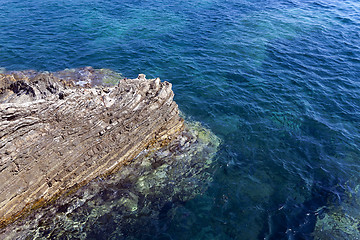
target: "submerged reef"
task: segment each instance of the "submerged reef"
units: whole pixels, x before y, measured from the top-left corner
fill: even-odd
[[[333,203],[338,201],[332,201],[329,198],[329,206],[318,209],[317,219],[315,228],[314,233],[314,239],[318,240],[337,239],[360,239],[360,185],[356,185],[355,187],[345,186],[349,190],[345,192],[345,193],[340,203],[335,204]]]
[[[4,72],[0,74],[0,182],[0,236],[5,239],[58,238],[68,236],[81,239],[90,238],[116,238],[136,236],[136,226],[140,225],[148,228],[149,233],[155,231],[157,222],[163,215],[171,214],[172,205],[185,201],[204,191],[211,179],[210,168],[212,159],[220,143],[218,138],[198,123],[186,122],[179,115],[178,105],[172,100],[174,95],[169,82],[161,82],[159,78],[147,80],[142,73],[135,79],[127,79],[110,70],[87,67],[79,69],[70,69],[54,73],[29,71]]]

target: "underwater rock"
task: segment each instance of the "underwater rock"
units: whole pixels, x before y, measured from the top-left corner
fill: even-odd
[[[360,239],[360,185],[358,185],[353,188],[347,186],[348,191],[346,191],[340,203],[336,204],[331,204],[327,207],[323,207],[318,210],[316,225],[314,231],[314,239],[318,240],[339,239],[346,239],[350,240],[355,239]]]
[[[136,79],[122,78],[120,74],[107,70],[88,67],[75,70],[66,70],[56,73],[28,71],[5,72],[0,74],[0,229],[57,199],[65,194],[70,195],[97,177],[105,178],[122,168],[126,171],[126,165],[147,151],[152,154],[167,145],[184,133],[184,121],[179,115],[178,105],[173,101],[173,94],[170,82],[160,82],[160,79],[147,79],[142,74]],[[166,181],[169,167],[156,168],[153,180],[137,180],[137,188],[145,190],[147,185],[156,188],[160,181]],[[130,212],[139,211],[139,204],[145,204],[143,199],[135,193],[129,192],[118,200]],[[159,163],[150,162],[143,167],[163,166]],[[107,212],[106,205],[93,210]],[[114,81],[118,82],[115,86],[111,86]],[[79,200],[78,205],[84,204]]]

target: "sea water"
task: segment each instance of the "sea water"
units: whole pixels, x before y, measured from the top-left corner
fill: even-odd
[[[167,207],[172,214],[161,214],[151,234],[140,224],[124,237],[130,239],[357,239],[359,235],[360,194],[359,189],[360,145],[360,3],[355,0],[257,0],[202,0],[160,1],[56,0],[1,0],[0,5],[0,68],[8,70],[23,70],[56,71],[87,66],[111,69],[131,79],[142,72],[149,77],[158,77],[172,83],[176,101],[187,118],[201,122],[222,140],[213,167],[212,180],[207,189],[193,198]],[[116,222],[110,217],[103,231],[98,227],[97,238],[107,239]]]

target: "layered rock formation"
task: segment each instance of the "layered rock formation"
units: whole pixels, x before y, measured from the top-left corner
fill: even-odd
[[[0,227],[3,227],[34,210],[47,204],[65,193],[71,193],[98,176],[106,176],[117,171],[145,151],[153,151],[167,145],[183,131],[184,127],[183,119],[179,115],[178,106],[173,100],[174,95],[169,82],[161,82],[159,78],[147,79],[141,73],[137,79],[121,79],[117,85],[112,87],[96,86],[106,76],[99,70],[87,68],[77,71],[78,79],[73,79],[74,74],[70,71],[54,73],[38,73],[33,71],[4,73],[0,75],[0,215]]]
[[[60,197],[46,206],[31,212],[27,217],[8,226],[0,231],[0,239],[8,240],[17,239],[114,239],[122,240],[141,239],[157,238],[172,219],[184,218],[182,203],[191,199],[204,192],[212,179],[213,166],[212,162],[220,142],[218,138],[209,130],[195,122],[186,121],[184,130],[167,145],[157,149],[148,149],[141,152],[130,164],[122,166],[119,171],[106,177],[98,177],[69,195]]]

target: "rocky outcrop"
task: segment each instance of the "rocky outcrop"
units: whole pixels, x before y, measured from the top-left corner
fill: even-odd
[[[9,240],[16,239],[20,240],[25,239],[117,239],[121,240],[134,239],[148,239],[148,236],[159,236],[170,220],[184,218],[183,203],[203,193],[212,180],[214,168],[213,159],[220,143],[219,139],[210,131],[197,122],[185,121],[185,129],[167,145],[155,150],[151,149],[143,150],[129,165],[123,165],[119,171],[106,177],[98,177],[88,183],[71,194],[58,198],[50,204],[31,212],[28,216],[0,230],[0,239]],[[191,220],[187,224],[192,225]]]
[[[183,120],[179,115],[178,105],[172,100],[174,95],[169,82],[161,82],[159,78],[147,80],[142,73],[135,79],[122,79],[114,86],[94,86],[107,77],[112,76],[110,80],[119,79],[117,75],[90,68],[85,68],[76,72],[76,80],[72,71],[53,73],[28,71],[24,72],[11,72],[0,75],[0,226],[3,227],[30,212],[49,203],[65,193],[71,193],[98,176],[106,176],[117,171],[145,151],[158,149],[167,145],[184,130]]]

